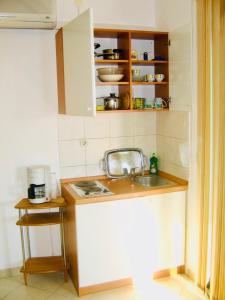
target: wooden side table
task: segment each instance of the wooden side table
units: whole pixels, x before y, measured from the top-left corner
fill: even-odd
[[[64,226],[63,209],[66,205],[65,198],[59,197],[48,202],[40,204],[31,204],[27,199],[23,199],[18,203],[16,204],[15,208],[19,210],[19,219],[16,224],[16,225],[20,226],[21,240],[23,259],[23,266],[20,271],[24,274],[25,285],[27,285],[27,275],[30,274],[46,273],[57,272],[64,272],[64,278],[67,282],[67,276],[68,264],[66,258],[66,254],[64,232]],[[61,256],[37,257],[32,257],[31,254],[30,239],[29,230],[29,226],[44,226],[55,225],[60,224],[61,246]],[[29,213],[28,210],[41,210],[50,209],[53,208],[58,208],[59,212]],[[26,227],[26,238],[25,240],[24,231]],[[27,240],[27,247],[25,247],[25,243]]]

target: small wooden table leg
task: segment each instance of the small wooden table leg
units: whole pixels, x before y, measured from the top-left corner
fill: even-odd
[[[68,274],[66,270],[64,272],[64,281],[67,282],[68,280]]]
[[[27,274],[28,273],[24,272],[24,280],[26,287],[28,285],[27,278]]]

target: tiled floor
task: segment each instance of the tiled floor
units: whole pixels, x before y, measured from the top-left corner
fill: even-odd
[[[33,275],[28,278],[29,285],[27,288],[23,282],[23,277],[20,275],[4,279],[0,279],[0,299],[9,300],[42,300],[46,299],[53,300],[73,300],[77,299],[86,300],[184,300],[201,300],[205,299],[201,292],[188,281],[185,277],[179,276],[175,276],[171,278],[166,278],[151,282],[146,288],[138,289],[129,286],[112,290],[111,291],[103,292],[81,297],[81,298],[78,297],[71,282],[64,283],[62,274],[49,274],[47,275]]]

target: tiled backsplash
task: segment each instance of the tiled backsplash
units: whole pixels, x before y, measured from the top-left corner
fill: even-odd
[[[189,166],[189,112],[171,112],[158,112],[156,119],[156,133],[157,131],[156,143],[157,153],[160,159],[159,164],[159,168],[164,171],[188,180]]]
[[[99,175],[104,173],[100,165],[100,161],[103,157],[106,150],[124,147],[135,147],[142,148],[145,155],[149,157],[152,153],[156,151],[156,113],[123,113],[117,112],[119,113],[99,113],[95,118],[87,117],[78,117],[59,115],[58,123],[59,129],[59,150],[61,173],[61,178]]]
[[[149,158],[152,152],[157,152],[159,159],[159,168],[164,171],[186,179],[188,178],[189,153],[189,116],[188,112],[177,112],[137,113],[119,113],[99,113],[95,118],[87,117],[77,117],[60,115],[58,120],[59,130],[59,149],[61,173],[61,178],[101,175],[104,174],[99,161],[103,158],[105,150],[124,147],[135,147],[142,148],[145,155]]]

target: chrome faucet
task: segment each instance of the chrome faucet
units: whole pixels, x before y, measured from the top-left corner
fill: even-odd
[[[134,180],[136,176],[141,176],[139,175],[144,176],[144,169],[142,168],[140,172],[136,173],[135,170],[140,168],[134,168],[136,167],[130,169],[130,174],[129,175],[131,180],[134,181]]]

